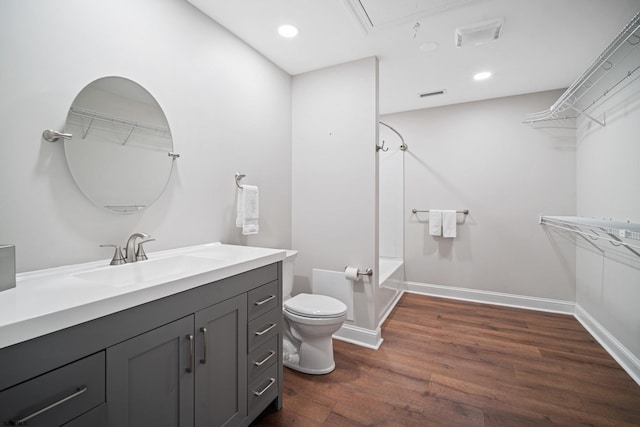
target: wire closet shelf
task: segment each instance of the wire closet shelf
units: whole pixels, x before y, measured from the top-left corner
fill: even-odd
[[[640,256],[640,224],[636,223],[580,217],[576,216],[540,216],[540,224],[579,234],[584,238],[588,238],[592,241],[601,240],[607,241],[616,246],[622,246],[638,256]],[[639,241],[639,243],[632,243],[627,240]]]
[[[168,127],[161,126],[130,120],[120,117],[92,110],[72,106],[69,115],[69,122],[74,125],[79,126],[82,132],[82,139],[86,138],[91,129],[114,132],[116,134],[122,134],[125,139],[119,143],[126,146],[135,130],[138,134],[146,135],[146,139],[139,140],[136,145],[146,146],[153,149],[164,151],[172,149],[171,134]]]
[[[535,128],[568,127],[566,123],[575,119],[581,115],[602,126],[606,126],[606,119],[604,113],[595,115],[594,110],[606,99],[618,92],[640,77],[640,15],[640,11],[624,28],[597,59],[560,97],[548,110],[526,115],[523,122]]]

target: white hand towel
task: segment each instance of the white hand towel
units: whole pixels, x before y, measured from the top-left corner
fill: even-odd
[[[238,197],[236,222],[236,226],[242,228],[242,235],[258,234],[259,230],[259,192],[257,186],[245,185],[241,185],[242,189]]]
[[[433,236],[441,236],[442,224],[442,212],[439,210],[429,210],[429,234]]]
[[[243,202],[242,187],[244,186],[240,186],[240,189],[237,195],[237,202],[236,206],[237,210],[236,219],[236,227],[238,228],[242,228],[243,218],[244,217],[243,212]]]
[[[455,238],[457,233],[457,214],[455,210],[442,210],[442,219],[443,237],[448,238]]]

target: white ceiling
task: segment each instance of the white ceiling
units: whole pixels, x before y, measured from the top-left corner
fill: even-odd
[[[187,0],[287,72],[293,75],[374,55],[380,59],[380,114],[389,113],[567,87],[587,68],[640,9],[640,0]],[[454,38],[455,28],[501,17],[505,20],[500,39],[481,45],[456,48]],[[301,32],[295,39],[284,39],[277,34],[277,26],[287,23],[297,26]],[[477,83],[471,79],[474,74],[484,70],[493,71],[493,78]],[[421,98],[417,94],[446,89],[445,95]],[[426,43],[437,43],[437,49],[423,52],[419,47]]]

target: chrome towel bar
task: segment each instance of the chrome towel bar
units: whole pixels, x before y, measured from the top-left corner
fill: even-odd
[[[414,214],[422,212],[428,213],[431,210],[419,210],[414,208],[413,210],[412,208],[412,213]],[[456,210],[456,213],[467,215],[469,214],[469,210],[467,209],[463,210]]]

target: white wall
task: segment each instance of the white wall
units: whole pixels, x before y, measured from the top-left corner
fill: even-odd
[[[572,240],[556,241],[549,239],[543,227],[537,224],[539,213],[574,215],[576,208],[575,137],[572,144],[542,131],[533,129],[521,123],[525,114],[548,108],[562,92],[552,91],[387,115],[381,119],[402,133],[409,149],[405,155],[405,210],[407,217],[405,240],[405,269],[407,282],[455,287],[566,301],[575,301],[575,247]],[[463,224],[458,225],[458,237],[453,239],[429,236],[427,214],[411,215],[411,208],[423,210],[436,209],[470,209],[470,214]]]
[[[295,265],[295,293],[311,290],[312,268],[342,272],[347,264],[364,269],[370,267],[377,270],[377,161],[375,149],[377,138],[377,107],[378,63],[376,58],[368,58],[299,75],[293,77],[293,125],[292,129],[293,153],[293,233],[293,248],[299,251]],[[354,323],[370,328],[376,327],[376,321],[373,283],[377,283],[375,276],[354,287]]]
[[[275,247],[290,247],[291,196],[291,77],[183,0],[110,0],[53,2],[42,0],[5,0],[0,5],[0,122],[3,133],[0,165],[0,242],[16,244],[18,272],[111,257],[110,250],[97,247],[102,243],[124,243],[128,235],[136,231],[150,232],[157,240],[147,246],[148,252],[213,241]],[[80,193],[67,168],[62,144],[51,144],[40,140],[44,128],[63,129],[68,108],[80,89],[97,78],[112,75],[127,77],[144,86],[162,106],[172,129],[175,151],[181,154],[165,194],[152,206],[140,214],[120,216],[97,209]],[[248,175],[243,182],[260,186],[261,234],[244,239],[234,225],[235,195],[234,174],[238,170]]]
[[[382,124],[379,128],[379,145],[384,139],[386,151],[378,151],[379,161],[379,235],[380,257],[395,258],[403,259],[404,253],[404,152],[400,150],[401,139]]]
[[[600,119],[602,113],[606,113],[606,126],[602,127],[584,118],[580,119],[578,129],[577,177],[578,215],[582,216],[640,223],[640,200],[638,196],[640,179],[640,79],[617,95],[611,98],[592,114]],[[622,248],[615,248],[607,242],[595,242],[602,252],[589,245],[581,244],[578,249],[577,260],[577,304],[630,351],[634,354],[637,364],[640,359],[640,311],[637,306],[640,299],[640,257]],[[639,241],[627,240],[631,244],[639,245]],[[635,368],[640,369],[640,363]]]

